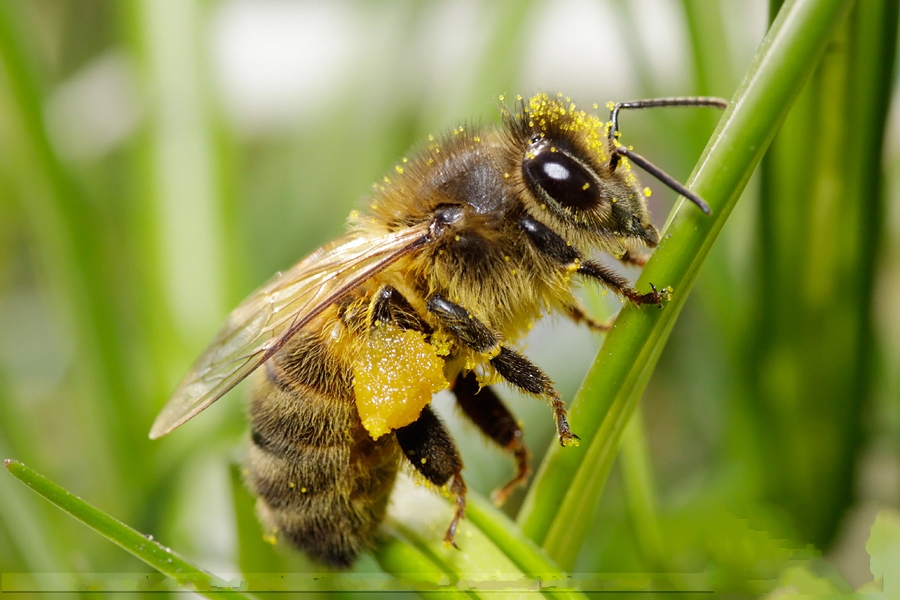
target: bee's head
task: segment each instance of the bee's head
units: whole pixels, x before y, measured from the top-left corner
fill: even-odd
[[[612,161],[614,143],[606,137],[608,125],[592,114],[576,110],[569,101],[540,94],[522,104],[518,115],[506,119],[517,142],[519,167],[526,201],[539,217],[544,213],[565,230],[569,230],[592,245],[614,251],[638,244],[654,247],[658,244],[659,234],[650,219],[646,198],[648,194],[641,187],[626,160]]]

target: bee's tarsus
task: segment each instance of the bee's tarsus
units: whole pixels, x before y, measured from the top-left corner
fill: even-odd
[[[635,304],[642,305],[652,304],[661,308],[663,305],[663,301],[668,299],[668,295],[666,293],[658,291],[654,284],[650,283],[651,292],[641,294],[635,290],[630,288],[625,293],[625,297]]]

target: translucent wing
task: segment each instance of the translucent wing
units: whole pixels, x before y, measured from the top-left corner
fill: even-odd
[[[428,223],[379,236],[362,234],[342,238],[320,249],[287,271],[277,275],[257,290],[231,313],[209,346],[193,365],[158,416],[150,432],[150,439],[161,437],[189,420],[213,403],[271,357],[296,333],[329,306],[403,256],[431,242]]]

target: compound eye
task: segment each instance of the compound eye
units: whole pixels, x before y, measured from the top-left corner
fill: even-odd
[[[524,162],[524,171],[528,179],[540,188],[551,198],[564,207],[579,210],[591,209],[599,205],[601,201],[600,192],[594,176],[581,164],[564,151],[558,149],[554,151],[549,148],[536,149]]]

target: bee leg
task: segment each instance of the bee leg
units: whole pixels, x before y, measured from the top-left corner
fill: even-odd
[[[565,405],[554,388],[549,378],[542,370],[516,351],[501,345],[497,336],[467,310],[435,293],[428,299],[427,308],[435,316],[466,345],[476,351],[491,356],[490,361],[491,365],[504,379],[527,393],[548,398],[554,411],[560,443],[564,446],[577,445],[578,437],[571,432],[566,416]]]
[[[651,292],[641,294],[631,287],[627,279],[623,277],[610,268],[606,266],[591,260],[580,261],[576,272],[596,280],[605,286],[615,291],[628,300],[636,304],[654,304],[661,307],[663,301],[666,297],[665,293],[660,293],[651,283]]]
[[[537,250],[569,270],[591,278],[623,297],[637,304],[654,304],[661,306],[664,296],[654,289],[649,293],[641,294],[632,288],[629,281],[608,267],[590,260],[582,260],[579,252],[556,233],[549,228],[533,218],[527,216],[521,218],[518,223],[519,227],[527,236]]]
[[[585,324],[588,328],[597,333],[605,333],[610,330],[614,322],[614,316],[603,322],[597,321],[588,315],[583,307],[578,303],[571,303],[563,306],[563,309],[569,317],[575,322],[581,324]]]
[[[492,494],[492,499],[496,505],[502,505],[514,488],[525,483],[530,473],[529,462],[529,452],[523,441],[523,433],[516,420],[490,387],[481,387],[473,373],[457,376],[453,389],[456,399],[463,411],[479,428],[485,434],[502,448],[512,453],[516,461],[516,474],[514,478]]]
[[[416,421],[404,427],[396,429],[394,433],[403,452],[414,468],[428,481],[438,487],[448,486],[450,492],[456,503],[456,512],[445,534],[444,541],[456,547],[454,540],[459,521],[464,517],[466,502],[466,486],[461,474],[463,463],[458,451],[449,433],[429,406],[425,406]]]
[[[370,304],[369,321],[372,325],[391,323],[403,329],[411,329],[427,333],[430,332],[430,328],[420,319],[414,309],[402,294],[390,285],[384,285],[374,294]]]
[[[624,264],[633,266],[644,267],[649,259],[648,255],[638,252],[634,252],[630,250],[626,250],[624,254],[617,259]]]

